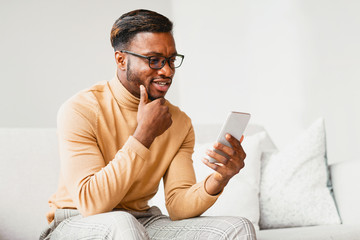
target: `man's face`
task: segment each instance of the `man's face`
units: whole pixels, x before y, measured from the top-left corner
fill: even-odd
[[[138,97],[140,96],[140,85],[144,85],[147,91],[149,99],[153,100],[159,98],[164,97],[170,87],[175,71],[166,63],[164,67],[160,69],[152,69],[149,67],[149,63],[147,59],[142,58],[125,53],[125,57],[127,62],[126,67],[126,80],[120,79],[124,86],[134,95]],[[171,33],[157,33],[143,32],[137,34],[133,39],[127,50],[139,54],[147,56],[161,56],[170,57],[177,53],[173,37]]]

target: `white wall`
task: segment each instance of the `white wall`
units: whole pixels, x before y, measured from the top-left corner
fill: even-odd
[[[359,13],[360,9],[360,2],[355,0],[339,1],[323,1],[307,1],[303,2],[299,1],[299,6],[304,14],[302,20],[303,24],[301,30],[305,36],[303,40],[304,64],[303,70],[304,74],[303,84],[304,86],[304,102],[305,104],[303,122],[309,122],[312,116],[319,115],[324,116],[327,124],[328,152],[330,160],[337,159],[338,161],[349,159],[359,159],[360,153],[360,95],[358,92],[360,88],[360,17]]]
[[[292,0],[252,1],[246,0],[200,1],[173,1],[173,13],[176,24],[175,33],[179,51],[186,55],[184,64],[178,74],[180,93],[180,105],[192,117],[194,122],[220,123],[224,121],[227,112],[231,110],[243,111],[252,113],[252,122],[264,125],[280,148],[284,147],[295,138],[319,117],[325,117],[327,129],[329,150],[336,147],[337,151],[329,152],[330,162],[339,161],[345,158],[355,158],[359,156],[360,130],[359,124],[360,112],[360,95],[356,93],[360,87],[359,81],[360,49],[360,6],[358,1],[328,1],[322,0],[314,1]]]
[[[168,96],[173,103],[177,104],[190,115],[195,123],[222,123],[228,110],[252,112],[252,122],[263,124],[279,147],[283,147],[319,117],[324,115],[327,126],[330,152],[336,146],[337,152],[331,153],[337,161],[342,158],[356,158],[359,154],[360,126],[359,90],[360,40],[360,3],[356,0],[337,1],[333,0],[265,0],[253,1],[249,0],[197,1],[186,0],[120,1],[49,1],[45,0],[31,1],[0,1],[0,79],[1,83],[0,106],[0,127],[55,127],[57,110],[62,102],[78,91],[98,81],[112,79],[115,69],[109,35],[113,22],[123,13],[136,8],[149,8],[164,14],[174,20],[178,51],[186,55],[184,64],[179,70]]]
[[[118,17],[124,13],[137,8],[146,8],[161,12],[171,18],[171,2],[164,0],[139,0],[135,1],[115,0],[107,1],[85,0],[74,1],[68,0],[60,1],[38,0],[20,0],[10,1],[0,0],[0,79],[1,83],[0,106],[0,127],[56,127],[56,112],[63,101],[77,92],[99,81],[111,79],[115,74],[116,67],[110,42],[110,31],[113,24]]]

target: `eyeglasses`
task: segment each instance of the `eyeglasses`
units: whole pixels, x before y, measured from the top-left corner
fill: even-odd
[[[164,67],[167,61],[171,69],[180,67],[183,61],[184,57],[184,55],[178,54],[172,56],[167,58],[168,57],[160,56],[145,56],[140,54],[134,53],[130,51],[124,50],[119,51],[121,52],[131,54],[131,55],[143,58],[148,60],[149,66],[152,69],[156,69],[158,70]]]

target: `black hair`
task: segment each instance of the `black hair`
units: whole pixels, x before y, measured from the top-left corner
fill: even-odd
[[[173,23],[166,17],[156,12],[148,10],[143,9],[139,9],[124,14],[118,19],[115,22],[111,30],[111,44],[115,51],[120,50],[126,48],[136,34],[142,32],[168,32],[172,33]]]

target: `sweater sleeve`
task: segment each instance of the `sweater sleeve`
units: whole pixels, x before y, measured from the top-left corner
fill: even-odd
[[[150,155],[149,150],[139,142],[135,138],[131,136],[110,162],[106,165],[103,157],[96,140],[97,114],[97,107],[95,104],[90,106],[78,104],[72,102],[68,102],[60,108],[58,115],[58,131],[59,147],[61,163],[61,173],[68,191],[75,205],[83,216],[87,216],[110,211],[121,202],[136,178],[142,168],[144,160]]]
[[[201,215],[205,211],[214,204],[219,195],[213,196],[207,193],[205,189],[205,180],[197,183],[193,166],[193,162],[191,157],[193,152],[195,139],[193,127],[191,127],[181,147],[171,163],[164,177],[164,182],[166,205],[169,215],[172,220],[177,220],[189,218]]]

